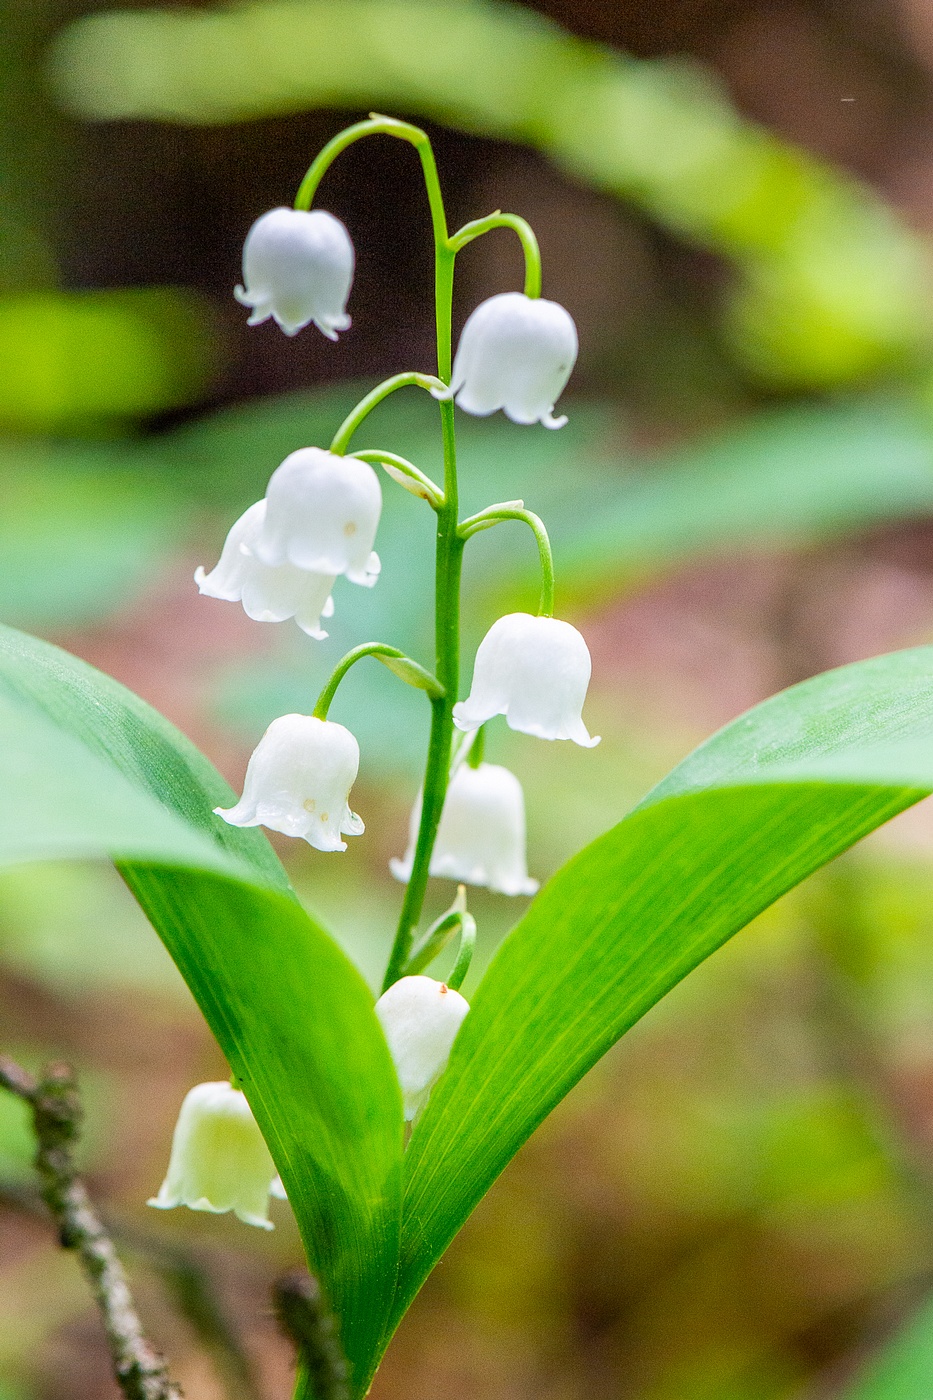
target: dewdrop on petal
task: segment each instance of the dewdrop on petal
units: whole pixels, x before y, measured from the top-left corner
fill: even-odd
[[[372,549],[383,505],[379,479],[370,465],[355,458],[312,447],[292,452],[271,475],[266,494],[266,513],[256,539],[255,552],[262,562],[274,568],[291,562],[297,568],[334,576],[345,574],[351,581],[366,586],[374,585],[381,565]]]
[[[449,783],[430,867],[430,874],[484,887],[509,896],[535,894],[539,883],[528,876],[526,860],[526,832],[524,799],[519,779],[504,767],[483,762],[475,769],[461,762]],[[408,848],[403,858],[390,860],[391,873],[404,883],[410,879],[421,816],[421,798],[411,812]]]
[[[455,357],[449,392],[456,396],[457,405],[471,414],[484,416],[502,408],[509,419],[520,424],[542,423],[549,428],[563,427],[567,417],[553,417],[553,406],[568,381],[578,353],[578,340],[575,325],[569,313],[556,302],[528,297],[520,292],[497,294],[477,306],[464,325]]]
[[[184,1099],[174,1132],[168,1171],[157,1196],[147,1203],[162,1210],[184,1205],[191,1209],[215,1213],[233,1212],[244,1222],[270,1231],[274,1227],[268,1217],[268,1203],[276,1173],[272,1158],[243,1093],[226,1082],[206,1082],[191,1089]]]
[[[248,325],[257,325],[272,317],[287,335],[294,335],[312,320],[327,338],[337,340],[337,332],[345,330],[352,324],[345,308],[353,280],[355,257],[352,243],[344,225],[332,215],[322,210],[307,212],[279,206],[256,219],[246,237],[243,253],[243,275],[245,286],[237,286],[233,293],[240,303],[252,309]]]
[[[453,717],[460,730],[472,731],[495,715],[504,714],[510,728],[542,739],[570,739],[582,746],[595,747],[600,738],[591,738],[582,720],[581,713],[591,672],[590,654],[582,636],[571,624],[553,618],[514,612],[499,619],[492,625],[477,650],[469,699],[454,706]]]
[[[276,567],[266,565],[254,554],[254,547],[265,518],[267,503],[263,500],[254,504],[237,520],[228,533],[218,564],[209,574],[200,566],[193,576],[201,594],[215,598],[240,602],[250,619],[265,622],[279,622],[292,617],[305,633],[314,639],[324,639],[329,634],[321,628],[321,618],[333,615],[332,589],[336,576],[300,569],[288,562]]]
[[[377,1001],[375,1010],[386,1038],[402,1090],[404,1118],[411,1121],[425,1105],[432,1088],[446,1068],[452,1046],[461,1025],[469,1010],[469,1004],[459,993],[429,977],[419,975],[404,977],[393,984]]]
[[[359,747],[353,734],[338,723],[298,714],[289,714],[272,721],[248,762],[243,795],[234,808],[213,810],[229,824],[244,827],[262,825],[292,837],[301,838],[320,851],[344,851],[347,847],[341,836],[363,834],[364,822],[349,809],[348,798],[359,767]]]

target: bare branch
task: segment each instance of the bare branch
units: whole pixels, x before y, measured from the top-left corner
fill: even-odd
[[[305,1370],[305,1395],[314,1400],[347,1400],[349,1368],[341,1348],[335,1319],[324,1299],[318,1282],[304,1270],[296,1269],[285,1274],[272,1286],[277,1317],[283,1329],[296,1345]]]
[[[35,1165],[41,1180],[43,1197],[56,1222],[62,1247],[76,1250],[90,1282],[105,1325],[115,1375],[127,1400],[180,1400],[181,1389],[169,1379],[163,1359],[144,1336],[125,1274],[109,1235],[91,1203],[86,1190],[75,1169],[73,1154],[78,1138],[82,1114],[74,1073],[67,1065],[54,1064],[47,1067],[38,1081],[8,1057],[0,1055],[0,1085],[31,1105],[37,1148]]]

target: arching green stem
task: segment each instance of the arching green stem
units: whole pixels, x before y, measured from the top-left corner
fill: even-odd
[[[525,261],[525,275],[524,294],[530,298],[539,298],[541,291],[542,276],[540,251],[536,236],[527,221],[519,216],[497,210],[493,214],[466,224],[450,238],[450,244],[455,253],[475,239],[497,228],[506,228],[515,232],[521,243]]]
[[[466,758],[468,766],[473,769],[478,769],[483,762],[485,749],[485,736],[486,726],[481,724],[474,734],[474,738]]]
[[[378,385],[358,403],[337,430],[330,447],[331,452],[340,455],[345,453],[353,434],[371,412],[386,398],[394,392],[405,387],[414,386],[427,390],[444,390],[446,386],[443,382],[434,376],[415,372],[405,372],[390,377]]]
[[[397,454],[380,449],[368,449],[354,452],[354,456],[359,460],[383,466],[392,478],[413,494],[425,500],[436,510],[443,505],[444,497],[442,489],[430,478],[412,463]]]
[[[354,648],[344,656],[335,668],[319,696],[313,711],[313,717],[325,720],[331,703],[342,679],[355,663],[367,656],[372,656],[379,660],[409,685],[425,691],[434,704],[444,697],[444,688],[429,672],[398,649],[381,643],[365,643]]]
[[[504,521],[519,521],[529,526],[534,534],[538,546],[542,580],[539,608],[539,616],[553,617],[554,601],[554,572],[552,551],[546,528],[541,518],[534,513],[524,509],[507,504],[492,506],[463,521],[459,528],[460,537],[465,540],[475,533]]]

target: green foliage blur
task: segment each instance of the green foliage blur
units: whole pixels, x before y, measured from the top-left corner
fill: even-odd
[[[377,107],[432,125],[450,204],[466,218],[512,203],[538,227],[545,253],[545,293],[565,301],[580,322],[583,351],[567,429],[547,435],[493,420],[461,424],[465,506],[520,495],[553,526],[560,606],[592,636],[599,757],[529,750],[503,729],[492,744],[526,786],[532,869],[542,878],[620,815],[698,739],[765,692],[854,656],[933,638],[933,359],[930,330],[928,112],[933,31],[916,7],[814,7],[710,4],[687,32],[673,4],[659,5],[647,39],[631,6],[455,0],[277,0],[242,5],[117,8],[8,5],[0,50],[0,617],[84,654],[168,712],[236,780],[262,726],[283,710],[306,709],[340,651],[370,633],[427,655],[431,640],[418,583],[428,579],[431,526],[421,506],[386,482],[379,588],[340,592],[329,641],[316,648],[292,627],[256,628],[188,583],[288,450],[322,439],[375,377],[430,358],[419,188],[399,155],[374,145],[326,189],[358,243],[354,329],[337,347],[245,330],[230,297],[243,234],[259,212],[289,199],[313,153],[347,118]],[[933,834],[920,811],[781,902],[668,998],[576,1090],[487,1198],[407,1319],[373,1396],[631,1396],[635,1400],[927,1399],[933,1388],[928,1322],[933,1253]],[[27,1060],[73,1057],[89,1091],[88,1169],[141,1287],[142,1302],[191,1397],[284,1395],[290,1360],[266,1313],[267,1283],[299,1250],[284,1208],[272,1239],[255,1240],[230,1220],[148,1218],[141,1204],[159,1182],[176,1107],[189,1084],[224,1072],[178,975],[115,876],[94,866],[22,867],[0,875],[0,1044]],[[19,1105],[0,1101],[0,1398],[111,1397],[104,1353],[82,1284],[37,1214]],[[284,850],[301,894],[375,983],[397,895],[385,863],[400,851],[425,731],[421,705],[380,668],[356,668],[337,715],[361,737],[368,839],[340,863]],[[534,597],[534,550],[506,528],[478,539],[466,579],[469,648],[497,613]],[[438,453],[430,407],[401,397],[381,408],[372,436],[432,471]],[[516,277],[506,248],[465,257],[461,310]],[[476,892],[482,964],[516,913],[503,899]]]

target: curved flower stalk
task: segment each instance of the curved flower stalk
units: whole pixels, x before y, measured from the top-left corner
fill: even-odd
[[[274,1227],[268,1216],[269,1194],[280,1195],[281,1189],[269,1151],[243,1093],[227,1082],[206,1082],[192,1088],[183,1101],[174,1132],[167,1175],[157,1195],[147,1203],[162,1210],[184,1205],[193,1210],[215,1213],[233,1212],[244,1222],[270,1231]]]
[[[262,563],[274,568],[290,563],[300,569],[335,576],[345,574],[352,582],[371,587],[378,576],[381,564],[372,549],[382,509],[381,486],[372,466],[355,458],[312,447],[292,452],[274,472],[267,486],[265,515],[255,540],[254,551]]]
[[[321,619],[333,616],[334,607],[331,592],[336,576],[302,569],[288,562],[277,566],[265,565],[255,553],[256,542],[262,529],[266,513],[266,501],[262,500],[249,507],[229,530],[218,564],[209,574],[200,566],[193,576],[201,594],[218,599],[241,602],[245,612],[253,621],[278,622],[292,618],[305,633],[316,640],[325,639],[328,634],[321,626]]]
[[[544,739],[569,739],[584,747],[594,747],[600,739],[590,737],[581,715],[591,672],[591,660],[584,638],[571,624],[549,617],[514,612],[495,621],[477,650],[469,699],[454,706],[454,723],[464,731],[472,731],[497,714],[505,715],[509,728]]]
[[[502,766],[481,762],[476,768],[461,762],[450,781],[430,866],[430,874],[488,888],[508,896],[533,895],[540,885],[528,876],[526,860],[526,832],[524,796],[518,777]],[[411,812],[408,847],[403,858],[390,860],[390,870],[397,880],[407,882],[410,877],[421,816],[421,796]]]
[[[405,1121],[412,1121],[426,1104],[432,1088],[445,1070],[456,1035],[469,1010],[469,1005],[459,992],[426,976],[417,975],[400,978],[378,999],[375,1010],[386,1037],[402,1090]]]
[[[256,219],[246,237],[243,253],[243,275],[245,286],[239,284],[233,292],[238,302],[252,309],[248,325],[257,325],[272,317],[289,337],[313,321],[326,337],[336,341],[339,332],[348,329],[351,323],[345,305],[352,285],[355,260],[353,246],[344,224],[326,211],[307,212],[280,206]]]
[[[232,809],[213,809],[229,824],[244,827],[262,825],[290,836],[301,838],[320,851],[346,851],[342,835],[361,835],[365,829],[362,820],[349,809],[348,798],[359,767],[359,746],[350,731],[335,722],[293,713],[272,721],[249,761],[242,798]]]
[[[455,358],[449,392],[455,396],[457,404],[472,415],[486,416],[501,408],[512,421],[524,425],[540,422],[551,430],[562,427],[568,419],[553,416],[554,404],[567,383],[578,354],[578,338],[574,322],[568,312],[557,303],[509,291],[489,298],[474,310],[464,326]]]

